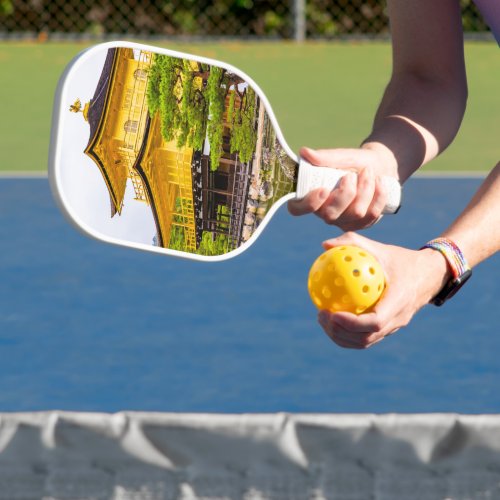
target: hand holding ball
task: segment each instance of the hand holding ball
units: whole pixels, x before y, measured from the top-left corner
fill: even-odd
[[[368,312],[378,301],[385,287],[385,280],[383,270],[380,264],[370,253],[363,249],[355,246],[339,246],[328,250],[318,257],[311,267],[308,280],[308,290],[314,304],[320,309],[324,309],[333,312],[347,311],[357,314]]]

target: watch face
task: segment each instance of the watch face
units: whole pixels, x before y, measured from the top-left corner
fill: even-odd
[[[450,280],[443,288],[435,298],[431,301],[434,305],[441,306],[446,301],[455,295],[460,289],[468,280],[472,274],[472,270],[469,269],[460,276],[456,278]]]

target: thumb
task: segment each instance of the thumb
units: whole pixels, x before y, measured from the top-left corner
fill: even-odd
[[[318,166],[352,169],[353,170],[358,171],[365,167],[367,163],[366,158],[366,151],[358,149],[320,149],[316,150],[304,147],[299,150],[300,156],[312,164]]]
[[[354,245],[362,247],[369,251],[370,251],[372,241],[367,238],[354,232],[349,231],[337,237],[329,239],[323,242],[322,245],[326,250],[337,246],[348,245]]]

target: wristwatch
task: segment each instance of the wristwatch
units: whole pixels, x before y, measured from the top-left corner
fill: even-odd
[[[428,248],[438,251],[444,256],[452,273],[452,277],[444,286],[441,290],[430,302],[439,307],[456,294],[472,275],[472,271],[459,247],[451,240],[447,238],[436,238],[425,244],[421,249]]]

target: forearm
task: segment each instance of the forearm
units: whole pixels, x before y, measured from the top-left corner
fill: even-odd
[[[467,91],[459,0],[424,0],[412,1],[388,0],[388,11],[391,25],[393,70],[391,79],[378,109],[371,134],[364,142],[363,148],[378,150],[387,168],[384,174],[397,175],[403,182],[420,166],[433,158],[447,147],[458,131],[465,110]]]
[[[387,88],[375,118],[372,132],[364,142],[363,148],[376,149],[385,155],[388,168],[393,170],[383,173],[396,175],[402,183],[418,168],[434,158],[452,142],[460,126],[465,109],[466,99],[466,90],[465,81],[461,84],[448,84],[441,82],[426,81],[413,74],[402,74],[393,77]]]
[[[468,205],[455,221],[440,236],[452,240],[460,249],[468,264],[472,268],[495,253],[500,250],[500,164],[499,162],[480,187]],[[424,248],[418,252],[421,259],[418,288],[422,305],[434,298],[445,285],[453,276],[451,268],[443,254],[430,248]]]
[[[473,267],[495,253],[500,250],[500,161],[490,173],[463,212],[442,235],[454,241],[461,249],[469,263]]]

